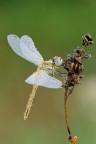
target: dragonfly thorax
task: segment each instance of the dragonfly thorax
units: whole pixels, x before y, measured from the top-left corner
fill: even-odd
[[[48,71],[48,75],[49,74],[53,73],[54,69],[52,62],[49,60],[50,61],[45,61],[45,64],[44,62],[42,69],[43,67],[43,71],[44,69],[47,73]]]

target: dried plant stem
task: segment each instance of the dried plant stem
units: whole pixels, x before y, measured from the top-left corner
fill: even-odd
[[[67,101],[68,97],[72,92],[74,88],[74,86],[71,90],[67,89],[65,90],[64,99],[64,104],[65,118],[66,124],[69,136],[69,138],[68,138],[71,143],[72,144],[76,144],[77,138],[77,136],[72,137],[71,132],[69,126],[68,118],[67,105]]]
[[[66,124],[69,136],[69,137],[73,137],[71,135],[70,127],[69,129],[68,117],[67,106],[67,100],[69,95],[68,94],[68,89],[66,89],[64,97],[64,105],[65,117]]]
[[[26,109],[24,113],[24,120],[26,120],[27,119],[30,112],[33,101],[34,97],[36,93],[36,91],[38,87],[37,85],[33,85],[33,88],[29,98],[28,102],[26,106]]]

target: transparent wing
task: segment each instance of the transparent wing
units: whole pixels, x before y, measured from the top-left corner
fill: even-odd
[[[28,35],[25,35],[21,37],[21,41],[32,51],[40,57],[42,58],[41,54],[40,54],[35,46],[34,42],[33,41]]]
[[[20,42],[20,46],[25,57],[30,60],[30,61],[36,65],[40,66],[38,65],[40,65],[43,60],[44,62],[43,58],[36,48],[33,41],[32,40],[29,36],[25,35],[21,37]]]
[[[22,40],[17,36],[13,34],[7,36],[8,42],[10,46],[16,54],[29,61],[33,63],[35,63],[33,64],[40,66],[38,65],[42,62],[40,61],[43,61],[43,59],[41,55],[40,55],[38,51],[37,50],[38,54],[32,50],[32,47],[30,50],[30,47],[25,47],[27,46],[23,43],[25,42],[21,42]],[[24,50],[23,48],[24,45]]]
[[[24,56],[20,47],[20,38],[15,35],[11,34],[12,35],[8,35],[7,38],[9,44],[13,51],[18,55],[26,59],[26,57]]]
[[[34,73],[25,80],[26,83],[34,85],[35,84],[39,86],[41,86],[49,88],[61,88],[62,86],[62,82],[53,77],[49,76],[46,72],[42,70],[43,71],[41,71]]]

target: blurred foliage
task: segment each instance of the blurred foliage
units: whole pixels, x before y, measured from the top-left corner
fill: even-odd
[[[34,41],[36,46],[40,52],[43,56],[45,60],[52,58],[55,55],[60,55],[65,59],[67,54],[70,53],[79,45],[81,46],[82,42],[81,38],[87,31],[92,35],[94,42],[96,35],[96,0],[79,0],[81,1],[72,0],[74,1],[68,0],[67,1],[63,0],[59,1],[55,0],[26,0],[19,1],[13,0],[1,0],[0,3],[0,63],[1,67],[0,74],[0,114],[1,112],[0,121],[0,140],[2,144],[45,144],[49,144],[68,143],[67,138],[68,137],[64,119],[63,102],[63,89],[54,90],[42,88],[40,87],[37,92],[31,112],[28,120],[26,121],[23,120],[23,115],[27,101],[29,93],[31,92],[32,86],[29,85],[23,82],[28,76],[34,72],[36,68],[33,64],[29,63],[23,59],[13,53],[7,42],[7,34],[16,34],[19,36],[26,34],[30,35]],[[96,54],[95,44],[89,48],[88,47],[88,52],[92,54],[92,58],[85,62],[85,70],[84,74],[88,77],[85,77],[80,87],[75,88],[73,95],[69,99],[69,115],[70,125],[73,135],[78,135],[78,144],[83,143],[91,144],[96,144],[96,116],[95,112],[96,106],[96,74],[96,66],[93,64],[96,64],[96,59],[95,52]]]

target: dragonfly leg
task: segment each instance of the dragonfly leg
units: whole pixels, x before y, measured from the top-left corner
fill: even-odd
[[[55,70],[57,74],[61,77],[65,77],[65,73],[63,73],[61,72],[56,69],[57,70]]]

